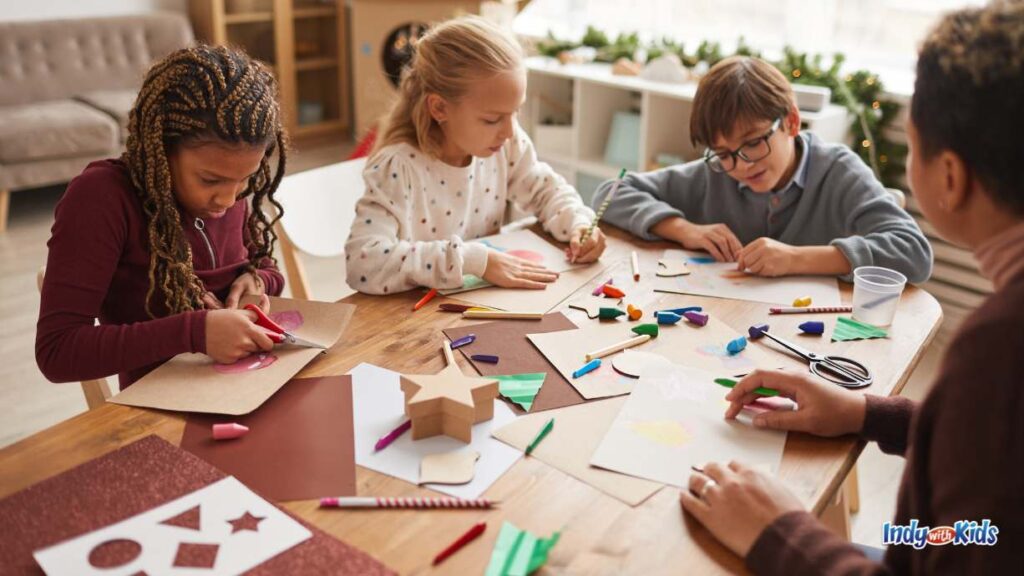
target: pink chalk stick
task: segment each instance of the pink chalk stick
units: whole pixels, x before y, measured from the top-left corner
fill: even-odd
[[[243,425],[235,423],[228,423],[224,424],[214,424],[212,427],[212,435],[215,440],[226,440],[238,438],[246,434],[249,430],[249,428]]]

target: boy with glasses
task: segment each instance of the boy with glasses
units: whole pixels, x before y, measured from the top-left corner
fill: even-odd
[[[652,172],[627,174],[606,213],[605,220],[648,240],[673,240],[688,249],[707,251],[719,261],[737,262],[738,269],[766,277],[802,274],[833,275],[849,280],[855,267],[866,265],[882,266],[902,272],[913,283],[925,282],[932,272],[932,249],[916,223],[894,200],[859,157],[845,145],[825,143],[809,132],[800,132],[800,118],[791,87],[783,74],[764,60],[734,56],[715,65],[699,84],[690,118],[690,136],[693,144],[706,146],[705,158]],[[592,202],[598,207],[611,190],[611,181],[600,186]]]

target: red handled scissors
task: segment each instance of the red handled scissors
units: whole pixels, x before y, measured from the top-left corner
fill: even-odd
[[[255,304],[247,304],[243,308],[253,312],[258,316],[255,324],[269,331],[268,337],[278,344],[291,344],[297,346],[313,348],[326,349],[326,346],[302,339],[287,331],[268,316],[263,311],[260,307]]]

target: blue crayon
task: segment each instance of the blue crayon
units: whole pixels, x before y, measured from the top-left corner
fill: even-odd
[[[681,316],[688,312],[702,312],[702,306],[692,306],[688,307],[661,310],[654,313],[657,314],[665,312],[673,313]]]
[[[601,364],[601,359],[598,358],[591,361],[586,364],[582,367],[572,373],[572,376],[574,379],[586,374],[598,368]]]
[[[656,312],[657,324],[668,325],[675,324],[682,320],[682,316],[672,312],[662,311]]]
[[[799,329],[805,333],[809,334],[820,335],[824,333],[824,322],[820,321],[808,321],[799,325]]]
[[[747,344],[747,339],[742,336],[729,342],[726,347],[727,350],[730,355],[734,355],[737,354],[745,348]]]

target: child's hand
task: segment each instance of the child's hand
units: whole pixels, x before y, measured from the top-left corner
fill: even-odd
[[[736,260],[738,255],[742,248],[742,244],[728,226],[721,224],[698,225],[683,220],[681,236],[679,240],[683,247],[692,250],[700,249],[708,252],[718,261],[732,262]]]
[[[581,244],[580,239],[589,226],[583,226],[575,230],[571,238],[569,247],[566,251],[567,259],[573,263],[588,263],[596,261],[603,253],[606,248],[607,240],[600,228],[595,227],[593,232],[588,236],[586,241]]]
[[[866,405],[864,396],[818,378],[808,373],[795,373],[782,370],[755,370],[736,384],[724,398],[731,402],[725,413],[727,419],[734,419],[745,405],[760,397],[753,391],[760,387],[779,390],[781,396],[791,399],[798,405],[795,411],[770,411],[754,416],[753,421],[755,426],[774,429],[799,431],[826,437],[832,437],[860,432],[863,427]]]
[[[719,541],[741,557],[745,557],[761,533],[776,519],[786,513],[804,509],[801,503],[777,478],[747,467],[737,462],[730,462],[728,466],[717,463],[706,464],[702,472],[696,472],[690,477],[689,489],[680,493],[680,501],[683,509],[691,514],[713,534]]]
[[[235,309],[239,308],[239,303],[242,297],[248,295],[260,296],[260,306],[265,312],[269,312],[269,299],[266,306],[263,304],[265,292],[265,286],[261,278],[256,274],[252,272],[245,272],[236,278],[232,284],[227,298],[224,304],[226,308]]]
[[[741,249],[737,255],[738,269],[755,275],[769,277],[782,276],[795,273],[798,248],[767,237],[762,237],[751,242]]]
[[[488,254],[488,260],[483,279],[497,286],[513,288],[544,289],[547,283],[555,281],[559,275],[536,263],[514,256],[492,250]]]
[[[205,325],[206,335],[206,354],[218,363],[227,364],[234,362],[254,352],[271,350],[274,344],[265,330],[254,323],[257,318],[255,313],[247,310],[236,310],[222,309],[209,311],[206,315]]]

